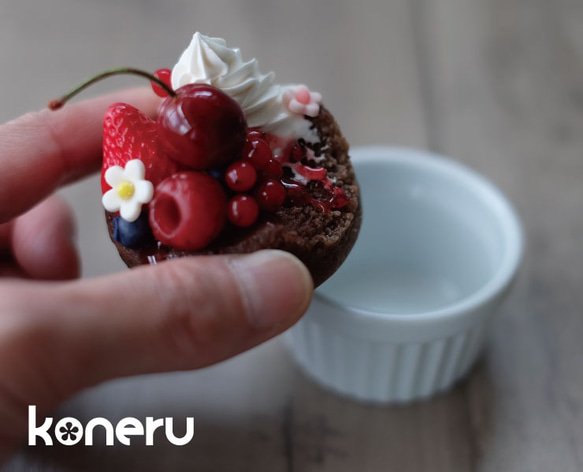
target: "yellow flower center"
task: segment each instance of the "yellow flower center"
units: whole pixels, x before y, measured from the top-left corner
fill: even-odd
[[[119,184],[118,184],[116,188],[116,192],[119,197],[124,200],[128,200],[129,199],[134,195],[135,191],[135,187],[133,183],[128,181],[125,181]]]

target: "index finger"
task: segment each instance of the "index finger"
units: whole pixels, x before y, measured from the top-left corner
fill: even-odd
[[[118,92],[70,105],[56,112],[45,110],[29,113],[0,127],[0,223],[7,221],[29,209],[61,186],[85,176],[99,169],[101,160],[102,132],[102,122],[105,111],[113,103],[122,101],[133,105],[150,115],[154,115],[159,99],[148,89],[136,89]]]

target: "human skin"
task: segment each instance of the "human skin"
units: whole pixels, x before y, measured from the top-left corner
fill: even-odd
[[[313,289],[312,279],[305,267],[292,255],[278,251],[261,251],[247,256],[209,256],[174,260],[93,279],[79,279],[79,259],[74,240],[75,226],[70,210],[63,200],[53,194],[57,189],[98,170],[101,163],[101,121],[107,106],[118,101],[129,103],[153,115],[159,102],[148,90],[129,90],[66,106],[57,112],[43,111],[31,113],[0,126],[0,376],[0,463],[10,456],[26,436],[28,405],[37,405],[40,414],[47,413],[65,399],[78,391],[112,378],[149,373],[196,369],[227,359],[275,336],[294,324],[308,308]]]

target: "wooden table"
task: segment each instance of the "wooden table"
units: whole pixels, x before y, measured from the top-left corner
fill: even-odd
[[[523,218],[528,248],[519,280],[491,330],[484,358],[468,379],[451,392],[424,403],[390,408],[363,406],[329,394],[312,384],[297,370],[278,339],[223,364],[197,372],[150,376],[115,381],[87,391],[62,406],[58,413],[84,419],[102,415],[113,421],[125,416],[195,416],[197,438],[187,447],[123,448],[25,448],[3,471],[170,470],[280,472],[303,471],[485,471],[583,471],[583,118],[583,3],[573,0],[318,0],[231,0],[193,1],[109,0],[2,0],[0,7],[0,60],[3,65],[0,116],[3,121],[37,108],[81,78],[111,66],[131,65],[149,69],[172,65],[196,28],[240,46],[245,57],[258,56],[263,71],[276,70],[280,82],[304,82],[321,93],[353,145],[377,143],[423,147],[452,156],[488,176],[511,198]],[[87,277],[124,269],[104,231],[96,178],[63,191],[74,205],[80,221],[80,242]],[[117,79],[91,93],[136,83],[136,79]]]

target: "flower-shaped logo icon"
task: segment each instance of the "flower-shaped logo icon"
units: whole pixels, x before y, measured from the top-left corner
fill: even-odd
[[[76,443],[77,435],[80,432],[79,427],[75,426],[72,422],[65,422],[67,423],[59,428],[59,432],[61,435],[61,442],[64,444],[72,444]]]
[[[102,200],[103,205],[107,211],[114,212],[120,211],[120,216],[129,222],[137,220],[140,215],[142,205],[149,203],[153,196],[154,190],[152,183],[145,179],[145,167],[142,161],[138,159],[134,159],[127,162],[124,169],[120,166],[113,166],[107,169],[105,176],[105,180],[112,188],[103,195]]]

